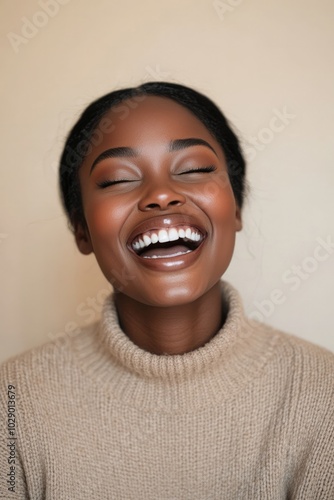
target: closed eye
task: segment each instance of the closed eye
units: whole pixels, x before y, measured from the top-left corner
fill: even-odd
[[[195,168],[191,168],[191,169],[180,172],[178,175],[182,175],[196,173],[207,173],[212,172],[216,170],[216,167],[212,165],[210,166]]]
[[[116,180],[105,180],[97,183],[97,186],[102,189],[110,186],[122,183],[134,182],[134,180],[128,179],[120,179]]]

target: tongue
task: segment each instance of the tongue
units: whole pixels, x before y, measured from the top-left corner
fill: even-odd
[[[143,257],[165,257],[172,256],[178,253],[184,253],[189,252],[189,248],[187,246],[183,245],[175,245],[167,248],[159,247],[161,248],[150,248],[141,253],[142,258]]]

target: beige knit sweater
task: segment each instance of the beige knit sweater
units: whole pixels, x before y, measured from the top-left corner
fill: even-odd
[[[221,286],[229,299],[230,308],[226,323],[214,338],[203,347],[183,355],[155,355],[142,350],[132,343],[120,329],[112,300],[107,299],[100,323],[71,338],[67,337],[33,350],[6,363],[1,369],[0,497],[39,500],[93,500],[102,499],[125,500],[318,500],[334,499],[334,355],[321,348],[246,319],[237,293],[226,283]],[[15,458],[14,469],[10,470],[9,458]],[[15,484],[14,491],[9,490],[11,482]],[[15,414],[15,428],[11,425]]]

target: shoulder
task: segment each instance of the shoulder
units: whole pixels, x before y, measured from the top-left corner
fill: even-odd
[[[306,358],[311,361],[323,363],[332,365],[334,362],[334,353],[327,349],[314,343],[304,339],[300,336],[287,332],[276,329],[268,324],[253,320],[248,318],[247,322],[251,331],[260,338],[270,340],[275,347],[277,354],[300,359]]]
[[[319,370],[324,373],[327,372],[333,375],[334,363],[334,353],[318,345],[293,334],[276,330],[271,327],[265,326],[266,330],[277,337],[276,347],[278,355],[285,357],[292,360],[297,368],[303,371],[304,374],[308,373],[311,375],[317,376]]]
[[[318,345],[293,334],[285,332],[275,329],[271,326],[253,321],[251,321],[252,326],[260,337],[270,338],[272,340],[274,359],[283,364],[293,365],[296,371],[301,373],[305,376],[309,375],[311,377],[316,378],[321,374],[323,375],[327,373],[334,382],[334,353]]]
[[[276,334],[276,344],[272,361],[272,372],[276,378],[282,380],[279,411],[284,417],[282,421],[289,446],[286,458],[286,463],[290,469],[291,482],[290,487],[293,498],[318,498],[321,490],[321,498],[333,498],[334,485],[333,478],[330,472],[333,468],[334,446],[334,354],[324,348],[296,336],[282,332],[278,332],[268,327],[263,327],[267,334]]]
[[[259,338],[271,338],[272,352],[266,367],[266,372],[284,387],[297,411],[302,411],[319,416],[328,413],[334,414],[334,354],[328,350],[292,334],[283,332],[263,324],[252,322]]]
[[[229,304],[231,318],[242,319],[233,325],[235,330],[236,348],[241,345],[251,353],[253,362],[275,372],[276,376],[302,379],[306,382],[322,383],[326,380],[329,384],[333,384],[334,364],[334,354],[326,349],[295,335],[278,330],[266,324],[250,318],[245,314],[240,295],[229,283],[222,281],[222,290]]]
[[[94,323],[72,336],[65,334],[38,347],[29,350],[2,363],[0,367],[0,381],[1,393],[9,385],[18,386],[25,394],[29,394],[29,388],[37,388],[49,385],[70,376],[76,361],[74,345],[80,346],[80,343],[84,343],[87,336],[92,334],[96,328],[96,323]]]

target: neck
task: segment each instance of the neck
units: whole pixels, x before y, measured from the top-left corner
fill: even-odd
[[[145,350],[154,354],[183,354],[194,350],[204,345],[217,333],[225,321],[227,314],[227,305],[223,303],[220,284],[219,282],[205,294],[192,303],[170,307],[155,307],[140,303],[121,293],[116,294],[116,305],[121,327],[134,344]]]

